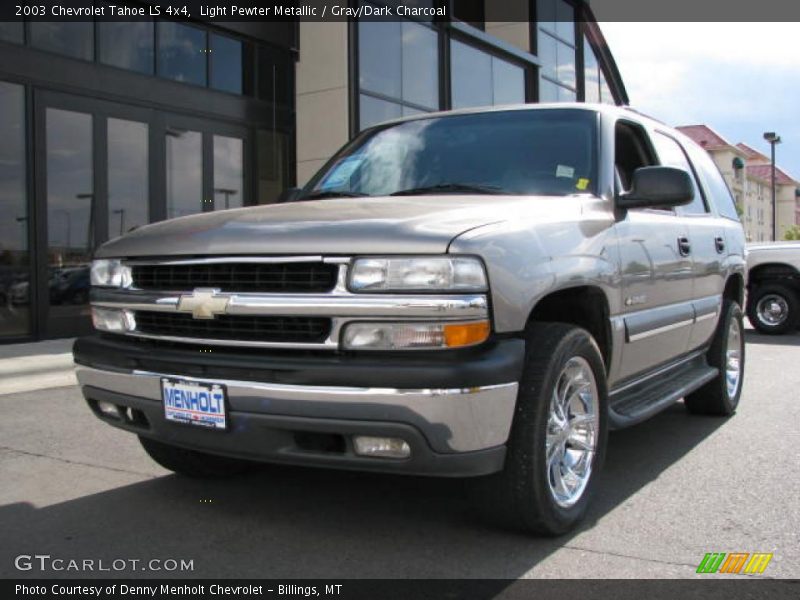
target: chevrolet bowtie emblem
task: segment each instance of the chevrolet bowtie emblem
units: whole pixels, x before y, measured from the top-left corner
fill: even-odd
[[[208,288],[197,288],[189,295],[181,295],[176,309],[180,312],[191,312],[194,319],[214,319],[216,315],[225,314],[230,298],[226,296],[218,295],[221,290]]]

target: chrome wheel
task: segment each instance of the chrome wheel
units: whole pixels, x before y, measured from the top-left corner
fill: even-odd
[[[565,365],[558,377],[551,398],[546,440],[546,464],[549,487],[552,497],[559,506],[567,508],[575,504],[583,494],[591,477],[593,460],[596,452],[599,432],[599,395],[594,373],[587,360],[581,357],[573,357]]]
[[[780,325],[788,318],[789,312],[789,305],[785,298],[777,294],[767,294],[758,300],[756,308],[756,314],[761,323],[769,327],[775,327]]]
[[[743,341],[741,326],[740,321],[735,319],[731,319],[728,331],[725,361],[725,373],[728,398],[732,400],[736,398],[741,381],[741,372]]]

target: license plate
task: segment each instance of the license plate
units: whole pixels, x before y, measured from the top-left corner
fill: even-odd
[[[192,382],[178,379],[161,378],[161,387],[165,418],[169,421],[214,429],[223,430],[227,429],[226,400],[226,389],[224,385],[220,384]]]

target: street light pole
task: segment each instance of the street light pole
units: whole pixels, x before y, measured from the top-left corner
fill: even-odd
[[[781,143],[781,138],[774,132],[765,132],[763,135],[764,139],[770,144],[771,150],[771,192],[772,214],[773,237],[773,241],[778,241],[777,209],[776,198],[776,176],[775,153],[775,145]]]

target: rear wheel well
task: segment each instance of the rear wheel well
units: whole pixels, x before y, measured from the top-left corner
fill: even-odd
[[[608,371],[612,354],[612,342],[609,317],[609,308],[607,299],[603,291],[599,288],[591,286],[580,286],[551,293],[540,300],[533,309],[528,319],[528,328],[532,323],[551,322],[567,323],[581,327],[590,333],[598,345],[607,371]]]

